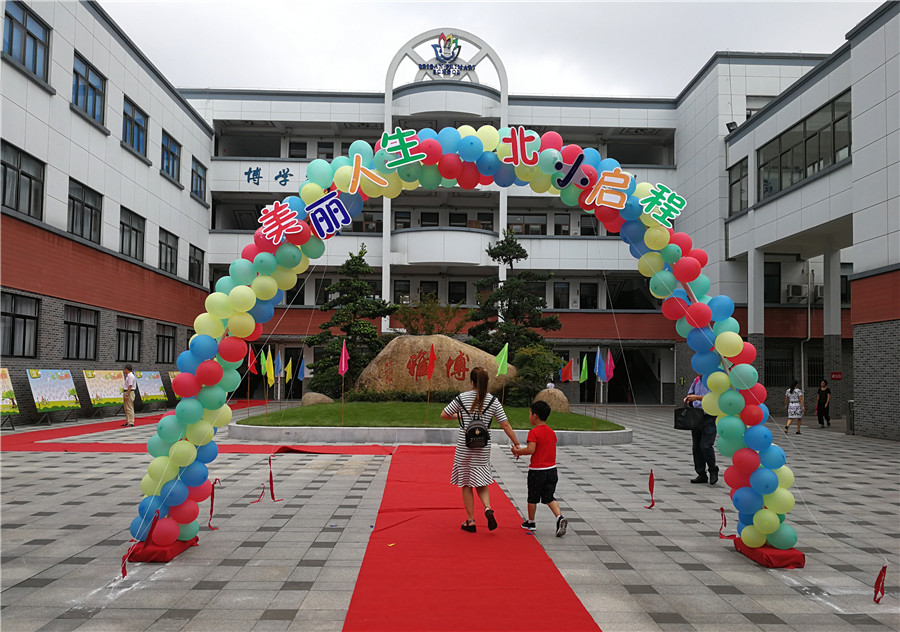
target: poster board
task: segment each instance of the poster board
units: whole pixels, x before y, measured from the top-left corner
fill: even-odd
[[[36,409],[40,413],[69,410],[76,410],[81,407],[75,387],[71,372],[67,370],[37,369],[27,369],[28,378]]]
[[[119,406],[123,404],[123,394],[124,376],[121,370],[106,371],[94,370],[84,370],[83,374],[93,408]]]
[[[151,402],[167,402],[168,398],[161,378],[161,374],[157,371],[135,371],[135,375],[142,402],[146,403]]]
[[[168,372],[170,380],[170,384],[173,381],[176,376],[180,374],[180,371],[170,371]],[[175,398],[177,399],[181,399],[181,398],[176,392],[175,394]],[[174,393],[174,388],[173,391]]]
[[[4,368],[0,368],[0,397],[3,397],[0,401],[0,415],[4,415],[19,414],[16,398],[9,374],[8,369]]]

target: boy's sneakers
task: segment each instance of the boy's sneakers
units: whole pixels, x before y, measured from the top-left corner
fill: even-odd
[[[556,537],[561,537],[565,535],[567,528],[568,521],[561,515],[557,518],[557,526]]]
[[[528,530],[535,530],[536,526],[535,522],[533,521],[525,520],[521,525],[522,528]]]

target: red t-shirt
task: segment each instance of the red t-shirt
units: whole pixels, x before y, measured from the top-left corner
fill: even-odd
[[[553,429],[545,424],[541,424],[532,428],[527,437],[527,442],[534,442],[536,445],[534,453],[531,456],[529,469],[548,469],[556,466],[556,450],[557,438]]]

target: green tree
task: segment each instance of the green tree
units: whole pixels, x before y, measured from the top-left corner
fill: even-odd
[[[366,249],[364,243],[357,254],[349,253],[349,258],[336,270],[343,278],[325,289],[328,295],[334,296],[320,307],[322,311],[335,310],[329,321],[320,325],[321,332],[306,339],[306,346],[326,345],[319,360],[309,365],[314,374],[310,379],[310,389],[334,397],[340,396],[342,379],[338,372],[342,344],[345,340],[350,358],[348,371],[344,377],[344,388],[350,390],[363,370],[383,348],[388,339],[379,335],[378,326],[369,321],[393,314],[398,307],[383,300],[372,297],[369,283],[363,277],[375,275],[375,270],[365,261]],[[333,333],[336,327],[341,334]]]
[[[409,335],[430,335],[439,334],[451,336],[459,333],[469,323],[468,312],[461,309],[460,304],[450,304],[442,305],[434,294],[426,294],[421,300],[414,304],[400,306],[396,313],[396,318]]]
[[[470,319],[477,323],[467,331],[471,337],[470,344],[495,355],[509,342],[509,357],[513,358],[523,347],[537,345],[552,348],[537,330],[548,331],[561,329],[561,324],[557,316],[544,316],[543,311],[547,306],[543,293],[536,295],[529,290],[532,284],[545,284],[551,275],[525,271],[514,272],[514,265],[529,255],[511,232],[506,231],[502,240],[487,248],[486,253],[495,261],[508,267],[508,278],[501,284],[498,276],[481,278],[476,283],[479,294],[476,308],[470,311]]]
[[[546,387],[547,380],[553,376],[562,366],[562,358],[545,344],[536,344],[520,348],[512,360],[512,364],[516,367],[516,377],[511,381],[508,402],[513,405],[528,406],[533,400],[535,395]]]

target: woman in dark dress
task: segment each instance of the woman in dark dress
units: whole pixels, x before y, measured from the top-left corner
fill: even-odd
[[[820,387],[817,391],[817,401],[816,410],[820,427],[824,429],[826,421],[830,428],[830,407],[831,392],[827,385],[827,381],[823,379],[820,383]]]

